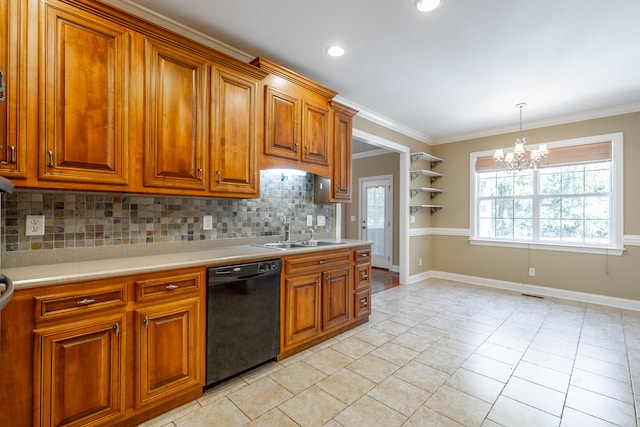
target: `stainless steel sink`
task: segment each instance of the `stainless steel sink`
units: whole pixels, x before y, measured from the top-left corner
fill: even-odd
[[[317,240],[307,240],[305,241],[283,241],[267,243],[260,243],[252,244],[252,246],[262,247],[267,248],[281,250],[285,250],[298,248],[315,247],[329,246],[342,244],[345,242],[337,242]]]

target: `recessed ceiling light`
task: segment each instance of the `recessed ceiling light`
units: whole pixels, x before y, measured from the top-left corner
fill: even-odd
[[[423,12],[429,12],[437,8],[440,4],[440,0],[416,0],[415,2],[415,6],[418,11]]]
[[[339,57],[345,54],[345,49],[340,46],[336,45],[333,45],[326,48],[326,50],[327,54],[334,57]]]

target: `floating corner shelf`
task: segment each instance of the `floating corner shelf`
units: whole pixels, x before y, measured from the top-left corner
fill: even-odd
[[[443,206],[439,205],[412,205],[408,208],[410,208],[410,212],[411,214],[415,214],[418,210],[423,209],[429,209],[431,214],[432,214],[439,210],[443,208]]]

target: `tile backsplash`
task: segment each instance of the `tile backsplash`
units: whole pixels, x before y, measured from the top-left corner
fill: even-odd
[[[240,238],[251,238],[283,235],[281,219],[288,212],[292,217],[291,234],[305,233],[307,215],[313,215],[316,233],[333,232],[335,209],[334,204],[313,204],[313,175],[300,176],[261,171],[261,195],[260,199],[230,199],[156,196],[102,193],[19,191],[6,195],[2,209],[4,250],[8,252],[125,245],[130,245]],[[45,236],[25,236],[26,215],[45,215]],[[213,216],[213,230],[202,230],[202,218],[205,214]],[[315,226],[317,215],[325,215],[326,225],[321,227]]]

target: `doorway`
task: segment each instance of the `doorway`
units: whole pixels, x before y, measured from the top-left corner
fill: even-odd
[[[365,177],[359,179],[360,190],[359,194],[360,214],[360,239],[372,241],[371,259],[373,267],[388,269],[392,266],[393,218],[393,175],[385,175],[381,176]]]

